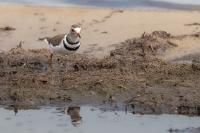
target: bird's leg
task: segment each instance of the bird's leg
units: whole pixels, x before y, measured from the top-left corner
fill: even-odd
[[[58,66],[60,67],[57,67],[61,69],[63,65],[63,59],[64,59],[63,55],[60,55],[58,56],[57,57]]]
[[[60,58],[58,56],[57,61],[59,65],[60,63]]]
[[[76,58],[76,53],[72,53],[72,56],[75,60]]]
[[[53,53],[51,53],[50,56],[49,61],[48,61],[51,68],[52,68],[53,55]]]

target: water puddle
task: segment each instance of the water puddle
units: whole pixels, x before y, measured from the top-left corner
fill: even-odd
[[[5,133],[101,133],[105,132],[112,133],[123,133],[121,132],[130,133],[176,133],[180,132],[183,133],[193,133],[200,132],[200,117],[190,117],[178,115],[140,115],[129,113],[122,111],[107,111],[103,110],[93,107],[83,106],[85,107],[71,107],[64,109],[65,108],[49,107],[44,107],[38,110],[19,110],[16,115],[12,110],[8,110],[0,107],[0,132]]]

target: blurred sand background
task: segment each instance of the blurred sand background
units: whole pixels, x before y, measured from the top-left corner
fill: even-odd
[[[75,7],[55,7],[35,6],[13,5],[0,5],[0,27],[10,26],[16,28],[16,30],[10,31],[0,31],[0,49],[5,51],[17,46],[21,42],[23,42],[23,47],[27,49],[49,48],[45,42],[38,41],[39,37],[53,36],[58,34],[67,33],[71,24],[79,23],[83,26],[82,35],[82,45],[78,53],[82,53],[100,58],[106,56],[110,50],[114,49],[116,45],[130,38],[141,36],[143,32],[151,33],[152,31],[163,30],[175,35],[192,34],[200,31],[200,25],[194,25],[186,26],[186,24],[200,23],[200,11],[189,11],[167,10],[156,10],[122,9],[124,10],[116,9],[93,8]],[[186,38],[186,39],[174,42],[179,46],[163,55],[164,59],[170,60],[176,57],[196,52],[196,53],[200,52],[200,39]]]

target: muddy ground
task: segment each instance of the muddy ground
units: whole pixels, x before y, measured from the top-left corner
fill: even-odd
[[[0,55],[0,104],[4,105],[29,107],[43,104],[56,103],[64,103],[68,104],[72,103],[85,104],[108,104],[116,108],[120,106],[126,106],[126,109],[133,111],[133,113],[153,113],[157,114],[162,113],[175,113],[191,115],[200,115],[200,59],[198,55],[191,55],[185,58],[191,59],[192,63],[184,64],[173,62],[167,62],[158,58],[158,54],[159,56],[169,49],[172,49],[178,46],[171,41],[171,39],[182,39],[186,37],[199,38],[200,34],[198,33],[190,35],[175,36],[163,31],[156,31],[150,34],[145,33],[139,38],[135,38],[127,40],[119,45],[116,49],[110,52],[110,55],[102,59],[89,58],[84,55],[74,54],[64,56],[54,55],[52,64],[49,60],[50,51],[45,49],[35,50],[25,50],[20,45],[16,48],[12,49],[8,52],[2,52]]]

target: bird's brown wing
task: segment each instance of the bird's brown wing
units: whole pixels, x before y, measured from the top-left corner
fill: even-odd
[[[57,35],[51,38],[46,38],[49,43],[50,43],[54,46],[55,46],[59,45],[63,38],[64,38],[65,34],[59,34],[61,35]]]

